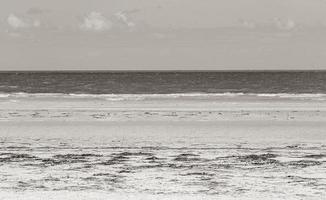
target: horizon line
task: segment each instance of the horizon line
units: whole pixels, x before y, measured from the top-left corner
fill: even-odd
[[[276,69],[277,70],[270,69],[260,70],[256,69],[240,70],[211,70],[164,70],[96,70],[87,69],[83,70],[0,70],[0,73],[49,73],[51,72],[56,73],[60,73],[64,72],[66,73],[87,72],[108,72],[106,73],[115,72],[121,73],[130,72],[162,72],[160,73],[169,72],[322,72],[326,71],[326,69],[299,69],[301,70],[295,69],[291,70],[291,69],[282,70]]]

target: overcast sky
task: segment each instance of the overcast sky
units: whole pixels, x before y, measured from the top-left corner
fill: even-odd
[[[326,0],[0,0],[0,70],[86,70],[109,70],[113,69],[152,70],[175,69],[179,70],[210,69],[222,70],[237,69],[326,69]]]

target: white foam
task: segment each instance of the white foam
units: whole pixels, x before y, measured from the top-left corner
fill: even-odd
[[[10,94],[0,94],[0,98],[6,98],[10,96]]]
[[[220,98],[232,98],[243,97],[256,98],[279,99],[281,98],[286,99],[301,99],[322,100],[326,100],[326,94],[320,93],[315,94],[305,93],[296,94],[286,93],[260,93],[256,94],[252,93],[233,93],[227,92],[225,93],[182,93],[160,94],[74,94],[52,93],[0,93],[0,98],[77,98],[86,99],[84,98],[90,99],[94,98],[103,99],[110,101],[138,100],[157,99],[166,99],[189,98],[203,99]]]

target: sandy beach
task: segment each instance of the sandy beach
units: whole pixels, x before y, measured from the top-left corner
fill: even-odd
[[[326,101],[320,100],[263,97],[259,98],[247,97],[224,97],[202,98],[201,97],[132,99],[118,100],[97,99],[84,97],[75,98],[41,96],[43,97],[8,97],[0,99],[0,199],[78,199],[260,199],[322,199],[326,197],[326,177],[324,171],[326,164]]]

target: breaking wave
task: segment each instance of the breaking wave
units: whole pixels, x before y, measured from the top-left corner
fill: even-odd
[[[322,93],[318,93],[314,94],[310,93],[300,93],[298,94],[284,93],[237,93],[225,92],[227,93],[184,93],[162,94],[75,94],[53,93],[0,93],[0,99],[7,98],[66,98],[71,99],[75,98],[80,99],[101,99],[113,101],[136,100],[164,99],[179,99],[177,98],[186,99],[192,99],[190,98],[199,99],[203,99],[226,98],[247,98],[270,99],[298,99],[321,100],[326,100],[326,94]]]

